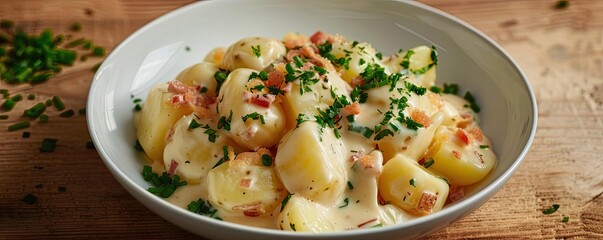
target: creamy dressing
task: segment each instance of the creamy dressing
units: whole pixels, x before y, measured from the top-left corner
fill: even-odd
[[[190,202],[200,199],[208,200],[218,211],[216,216],[226,221],[257,227],[297,231],[342,231],[392,225],[440,210],[448,196],[448,181],[455,185],[459,182],[471,183],[487,174],[496,162],[496,157],[489,147],[489,140],[480,134],[477,115],[469,108],[467,100],[454,95],[415,91],[422,86],[431,87],[435,80],[432,49],[423,46],[414,48],[414,57],[406,52],[378,60],[375,50],[368,43],[351,43],[338,36],[329,40],[335,41],[332,52],[336,58],[348,58],[348,69],[338,65],[334,67],[325,58],[313,56],[302,48],[286,49],[282,42],[265,38],[244,38],[227,49],[217,48],[204,59],[209,63],[198,64],[188,68],[179,75],[178,80],[194,87],[206,87],[203,97],[214,98],[207,119],[191,114],[182,117],[168,133],[163,161],[150,161],[156,174],[169,170],[188,181],[188,185],[179,187],[166,201],[186,209]],[[367,101],[351,109],[352,87],[365,79],[361,75],[369,65],[384,67],[387,75],[398,72],[407,73],[409,69],[400,68],[407,60],[411,70],[427,68],[424,73],[403,75],[397,82],[366,89]],[[259,74],[261,70],[279,71],[296,77],[287,84],[271,85],[285,91],[280,95],[266,89],[273,79],[252,79],[251,74]],[[342,104],[340,98],[349,102],[337,109],[336,123],[319,123],[335,104]],[[212,76],[219,69],[232,70],[219,92]],[[285,62],[291,51],[297,51],[307,62]],[[302,82],[304,71],[310,71],[317,82]],[[134,120],[136,126],[149,123],[136,112]],[[222,125],[231,112],[231,119],[228,123],[229,129],[217,127],[218,119]],[[192,120],[198,121],[202,127],[191,129]],[[261,98],[269,102],[254,103],[252,98]],[[390,129],[391,133],[376,137],[384,129]],[[212,140],[207,136],[213,129],[217,137]],[[269,153],[255,159],[251,156],[260,152]],[[315,68],[323,63],[325,74]],[[266,86],[252,91],[257,84]],[[299,35],[287,35],[290,41]],[[370,133],[359,132],[360,127]],[[427,160],[434,166],[424,165]],[[246,156],[243,160],[234,156]],[[465,172],[473,177],[464,177]],[[388,114],[395,117],[388,120]]]

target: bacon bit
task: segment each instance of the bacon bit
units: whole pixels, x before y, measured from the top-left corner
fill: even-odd
[[[430,126],[431,122],[431,120],[427,114],[426,114],[422,111],[417,109],[413,109],[411,112],[410,116],[413,120],[414,121],[421,124],[426,128]]]
[[[232,207],[232,210],[238,211],[242,210],[245,216],[254,217],[256,217],[266,212],[266,211],[262,202],[258,201],[256,202],[248,204],[240,205],[239,205]]]
[[[464,187],[456,185],[451,185],[450,187],[449,194],[447,199],[447,203],[450,203],[455,202],[463,198],[464,196]]]
[[[468,133],[476,140],[479,142],[482,142],[484,139],[484,135],[482,131],[479,127],[476,126],[469,129],[468,128]]]
[[[249,188],[251,185],[252,179],[248,178],[242,178],[240,182],[240,186],[244,188]]]
[[[460,115],[462,119],[457,122],[457,127],[461,128],[465,128],[470,125],[473,121],[473,115],[466,113],[461,115]]]
[[[263,166],[262,161],[261,159],[263,155],[270,155],[272,158],[272,155],[269,149],[265,148],[259,148],[257,151],[253,152],[247,152],[239,153],[234,160],[233,160],[229,162],[230,166]]]
[[[184,95],[173,95],[171,99],[171,103],[175,105],[183,104],[185,103],[185,99]]]
[[[427,96],[432,106],[434,106],[436,110],[441,110],[444,106],[444,104],[442,100],[441,101],[441,96],[442,95],[427,91]]]
[[[176,80],[172,80],[174,81],[169,82],[168,87],[168,92],[170,92],[176,94],[183,94],[187,92],[188,92],[189,88],[190,87],[181,82]]]
[[[306,43],[308,42],[308,37],[304,35],[300,34],[291,33],[287,33],[284,37],[284,43],[287,49],[293,49],[298,48],[302,46]]]
[[[251,103],[262,107],[269,108],[271,103],[275,101],[276,98],[275,95],[271,94],[254,94],[254,95],[251,99]]]
[[[353,102],[352,104],[348,105],[343,108],[344,112],[350,115],[358,115],[360,112],[361,111],[360,106],[358,102]]]
[[[432,213],[435,207],[437,200],[437,196],[434,194],[426,192],[423,192],[416,210],[418,214],[422,215],[426,215]]]
[[[317,32],[313,34],[310,38],[310,41],[313,43],[318,45],[323,44],[328,40],[328,35],[324,33],[321,31],[317,31]]]
[[[457,131],[455,133],[458,138],[466,145],[470,144],[471,140],[467,134],[468,133],[464,130],[460,128],[457,128]]]
[[[170,167],[168,173],[171,178],[174,175],[179,164],[174,160],[172,159],[170,163]]]
[[[362,170],[367,173],[372,173],[377,174],[381,173],[382,169],[381,165],[375,157],[371,155],[367,155],[362,153],[357,153],[351,156],[351,161],[355,163],[358,162],[359,166],[361,166],[361,170]]]
[[[284,81],[284,73],[276,70],[268,73],[268,79],[266,84],[267,86],[271,86],[280,87],[281,85]]]
[[[358,228],[362,228],[361,227],[366,225],[366,224],[379,220],[376,218],[374,219],[372,219],[362,223],[357,226]]]
[[[456,158],[460,160],[462,157],[462,153],[458,151],[454,150],[452,150],[452,155]]]

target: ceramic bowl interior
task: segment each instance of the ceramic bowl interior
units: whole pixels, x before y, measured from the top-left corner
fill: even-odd
[[[91,136],[106,166],[129,193],[154,212],[171,222],[191,232],[210,238],[234,238],[281,239],[285,237],[310,238],[366,239],[411,238],[424,235],[444,227],[480,206],[500,189],[520,164],[533,139],[537,120],[535,99],[527,80],[513,60],[494,42],[467,24],[447,14],[416,2],[339,0],[331,1],[312,0],[300,1],[261,0],[251,1],[225,0],[197,2],[171,12],[146,25],[122,42],[107,58],[99,69],[90,88],[87,118]],[[488,177],[470,189],[463,200],[447,206],[437,213],[397,225],[380,228],[322,234],[304,234],[249,227],[215,220],[200,216],[174,206],[146,191],[149,184],[144,181],[140,173],[144,163],[133,147],[136,140],[133,124],[132,97],[144,99],[150,87],[156,83],[170,81],[183,69],[202,60],[206,53],[218,46],[226,47],[243,37],[260,36],[280,38],[287,32],[297,32],[309,35],[318,30],[341,34],[349,39],[368,42],[385,55],[420,45],[437,46],[439,58],[437,83],[458,83],[462,92],[471,91],[481,106],[482,129],[493,140],[493,148],[499,158],[498,164]]]

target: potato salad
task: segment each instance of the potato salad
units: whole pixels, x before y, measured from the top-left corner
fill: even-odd
[[[221,220],[253,226],[300,232],[327,232],[378,227],[395,224],[439,211],[447,204],[463,199],[465,187],[482,180],[496,165],[497,159],[490,142],[479,127],[479,108],[470,92],[461,97],[455,84],[435,85],[438,53],[435,47],[420,46],[385,56],[367,43],[319,32],[309,36],[293,33],[286,34],[282,39],[255,37],[244,38],[226,48],[217,48],[208,53],[202,61],[183,70],[171,81],[153,86],[135,119],[139,146],[150,160],[143,170],[144,179],[155,185],[148,190],[170,202],[196,213]]]

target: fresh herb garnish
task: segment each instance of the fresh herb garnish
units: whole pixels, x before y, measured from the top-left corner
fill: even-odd
[[[15,131],[27,128],[31,125],[30,124],[28,121],[22,121],[8,126],[8,131]]]
[[[416,181],[415,178],[413,178],[409,180],[409,184],[414,187],[416,188],[415,181]]]
[[[58,140],[57,139],[49,138],[44,138],[39,149],[41,153],[42,152],[52,152],[55,150],[56,144]]]
[[[556,2],[554,6],[555,9],[563,9],[568,7],[569,5],[569,1],[567,0],[560,0]]]
[[[179,187],[187,185],[187,182],[185,181],[180,182],[180,178],[178,175],[174,175],[171,177],[165,172],[160,176],[152,171],[152,167],[147,165],[143,167],[142,173],[144,180],[153,183],[154,187],[149,187],[147,190],[152,193],[163,198],[166,198],[172,195],[175,190]]]
[[[542,210],[542,213],[545,214],[551,214],[557,211],[560,206],[559,204],[552,204],[552,206],[550,208]]]
[[[198,123],[195,119],[192,119],[188,127],[188,130],[191,130],[201,127],[202,125]]]
[[[470,107],[475,113],[479,113],[480,111],[481,110],[474,97],[468,90],[464,96],[464,99],[468,101],[470,103]]]
[[[261,55],[261,50],[260,45],[256,45],[254,46],[252,45],[251,47],[253,52],[255,56],[259,58]]]
[[[443,87],[443,91],[441,92],[448,94],[457,94],[458,92],[459,86],[456,84],[448,84],[444,83]]]
[[[354,187],[350,181],[348,181],[347,184],[349,190],[355,189],[354,188]]]
[[[205,200],[201,198],[200,198],[196,201],[191,201],[187,206],[188,211],[190,211],[197,214],[210,217],[214,217],[216,214],[218,210],[212,206],[210,202]],[[215,218],[218,219],[220,218]]]
[[[217,84],[216,88],[216,92],[219,92],[220,88],[227,78],[230,72],[229,71],[220,69],[214,73],[214,79],[215,79]]]
[[[226,116],[221,116],[217,125],[218,130],[219,129],[223,129],[222,128],[228,131],[230,131],[232,117],[233,113],[231,109],[228,118],[224,117]]]
[[[267,167],[272,165],[272,158],[271,156],[267,154],[263,154],[261,157],[262,161],[262,164]]]
[[[349,199],[347,198],[345,198],[342,205],[337,208],[343,208],[348,206],[349,204]]]
[[[24,202],[28,204],[34,204],[37,200],[38,198],[32,194],[27,194],[23,199]]]
[[[436,162],[432,159],[428,159],[430,160],[427,160],[424,162],[423,167],[428,168]]]
[[[569,218],[570,217],[567,216],[563,217],[563,218],[561,222],[565,222],[563,223],[569,222]]]
[[[427,89],[424,87],[418,86],[414,84],[407,81],[405,81],[405,87],[406,87],[408,91],[413,92],[418,95],[421,96],[425,94]]]
[[[290,199],[292,195],[293,194],[288,194],[283,200],[281,204],[281,207],[280,212],[282,212],[285,207]]]
[[[33,106],[29,109],[25,110],[23,116],[31,119],[35,119],[41,115],[46,109],[46,108],[45,104],[40,102],[40,103],[37,104]]]
[[[74,115],[74,111],[72,109],[68,109],[70,110],[67,110],[61,113],[60,114],[59,116],[64,118],[68,118],[73,116]]]
[[[491,147],[488,145],[480,145],[479,147],[482,149],[487,149]]]
[[[306,121],[307,121],[309,120],[304,118],[305,114],[301,113],[299,114],[298,115],[296,119],[296,128],[298,128],[300,124]]]

